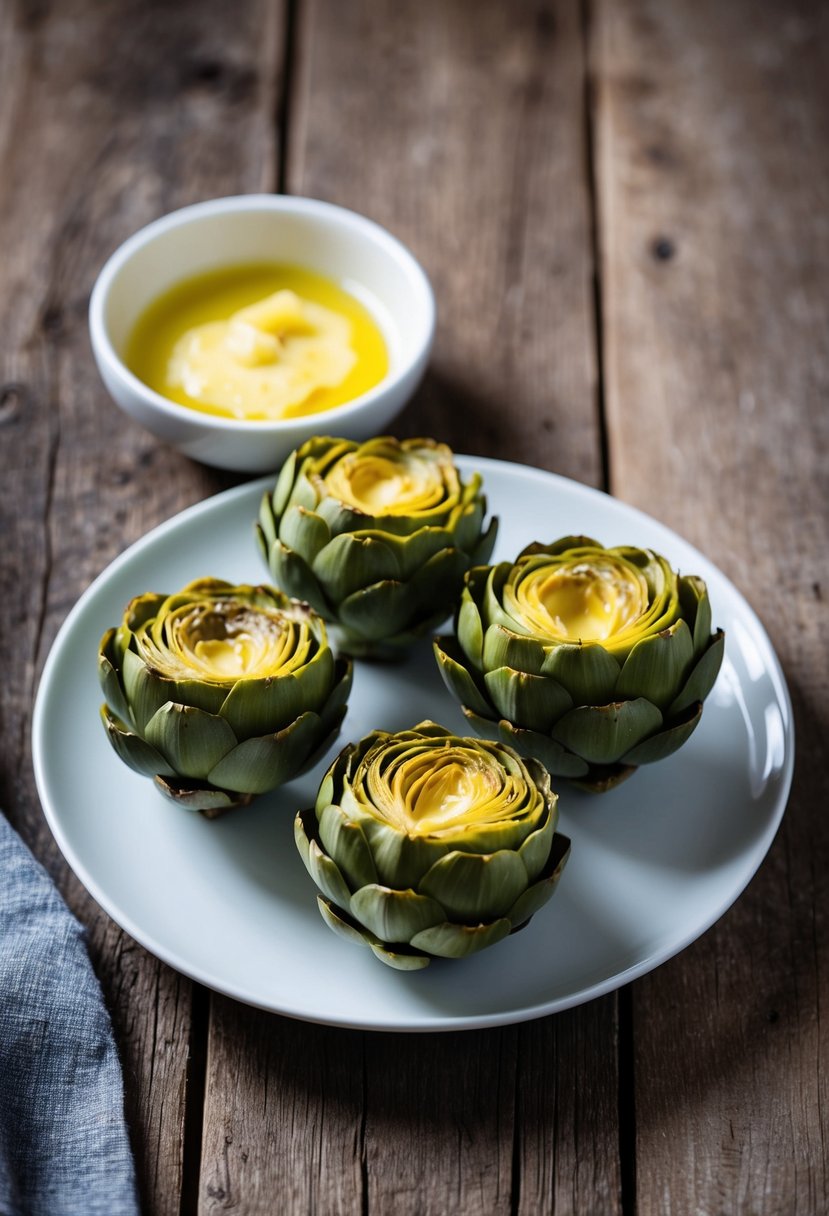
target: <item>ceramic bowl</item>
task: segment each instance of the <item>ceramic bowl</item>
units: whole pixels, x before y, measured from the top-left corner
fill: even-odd
[[[435,317],[434,298],[427,276],[411,253],[389,232],[361,215],[323,201],[283,195],[249,195],[211,200],[183,208],[157,220],[134,234],[111,256],[99,274],[91,296],[89,318],[92,349],[104,383],[118,406],[153,433],[194,459],[216,466],[250,473],[275,471],[293,448],[320,432],[360,440],[383,432],[414,391],[423,374],[432,345]],[[366,304],[383,333],[389,352],[389,371],[375,387],[346,403],[323,412],[282,421],[244,421],[206,414],[175,403],[146,386],[124,363],[123,354],[135,323],[149,304],[179,282],[211,270],[254,262],[297,264],[335,280]]]

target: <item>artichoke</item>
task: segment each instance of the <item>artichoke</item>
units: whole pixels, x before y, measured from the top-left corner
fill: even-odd
[[[173,801],[213,817],[287,781],[309,766],[336,736],[344,716],[352,677],[350,661],[336,660],[327,642],[325,623],[307,607],[266,586],[236,586],[210,577],[193,582],[174,595],[146,593],[131,600],[118,627],[106,631],[99,648],[99,677],[106,701],[100,712],[110,740],[118,755],[136,772],[153,776],[159,789]]]
[[[436,627],[453,609],[470,566],[489,560],[498,526],[494,518],[483,532],[486,503],[477,472],[464,484],[459,475],[449,448],[428,438],[399,441],[385,436],[362,443],[316,436],[293,453],[282,468],[274,492],[264,495],[256,534],[275,583],[292,596],[306,601],[336,628],[341,647],[355,656],[396,657],[420,635]]]
[[[295,820],[295,839],[307,869],[323,895],[317,899],[325,922],[341,935],[367,944],[381,961],[401,970],[425,968],[433,957],[460,958],[499,941],[522,926],[550,898],[569,854],[570,840],[555,832],[558,810],[547,772],[535,760],[523,760],[505,745],[458,736],[428,720],[409,730],[394,734],[377,731],[341,751],[321,784],[315,808],[300,813]]]
[[[699,576],[678,576],[663,557],[647,549],[632,547],[606,548],[586,537],[567,537],[548,545],[530,544],[514,562],[473,569],[468,575],[456,617],[456,637],[435,638],[435,654],[445,682],[461,703],[468,719],[484,737],[499,739],[540,760],[553,776],[564,776],[595,792],[613,787],[642,764],[658,761],[679,749],[699,723],[703,702],[713,685],[723,657],[724,632],[711,633],[711,610],[705,583]]]

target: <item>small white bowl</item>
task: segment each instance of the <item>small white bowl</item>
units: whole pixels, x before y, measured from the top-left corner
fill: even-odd
[[[341,207],[308,198],[264,194],[216,199],[183,208],[154,222],[134,234],[110,257],[97,278],[91,297],[89,319],[92,348],[102,380],[118,405],[153,433],[190,457],[215,466],[247,472],[275,471],[291,450],[316,433],[363,439],[382,432],[413,393],[425,370],[434,335],[435,307],[430,283],[416,259],[397,239],[373,221]],[[298,264],[336,281],[367,305],[385,337],[389,356],[389,373],[372,389],[349,402],[326,411],[284,421],[244,421],[206,414],[171,401],[145,385],[123,362],[123,352],[135,323],[149,304],[179,282],[212,269],[255,262]]]

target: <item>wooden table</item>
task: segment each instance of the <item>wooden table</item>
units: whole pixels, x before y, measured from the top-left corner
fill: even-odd
[[[829,872],[827,638],[829,298],[829,10],[815,2],[684,0],[487,0],[200,0],[196,2],[3,0],[0,6],[0,365],[3,806],[89,929],[90,949],[114,1017],[143,1202],[148,1213],[495,1214],[819,1213],[827,1210],[827,1041]],[[398,424],[400,434],[431,433],[466,451],[536,464],[610,491],[666,521],[725,569],[758,610],[784,663],[796,707],[799,759],[791,805],[771,854],[740,901],[697,944],[634,985],[570,1012],[514,1027],[460,1034],[399,1036],[325,1029],[254,1011],[196,986],[144,952],[98,909],[63,862],[40,813],[29,760],[29,714],[40,668],[58,627],[80,592],[113,557],[163,518],[239,479],[193,464],[154,440],[112,408],[92,363],[85,320],[90,286],[106,255],[145,221],[195,199],[262,189],[304,193],[348,205],[391,227],[420,257],[435,285],[441,321],[431,373]]]

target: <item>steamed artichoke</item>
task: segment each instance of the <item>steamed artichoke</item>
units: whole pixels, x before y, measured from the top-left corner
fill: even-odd
[[[296,842],[308,870],[323,895],[317,899],[324,919],[339,934],[367,944],[381,961],[400,969],[424,968],[432,957],[460,958],[499,941],[523,925],[551,896],[569,853],[569,839],[555,832],[558,804],[545,769],[532,759],[524,760],[503,744],[459,737],[428,720],[409,730],[394,734],[377,731],[343,750],[322,781],[315,807],[298,815],[295,824]]]
[[[256,534],[275,583],[291,595],[308,602],[326,620],[336,625],[338,641],[347,652],[358,656],[393,657],[452,612],[468,568],[490,557],[498,521],[494,520],[483,530],[486,505],[478,473],[462,482],[448,447],[429,439],[376,438],[361,444],[343,439],[320,437],[311,439],[294,452],[283,467],[273,493],[263,498]]]
[[[268,587],[236,586],[208,577],[192,583],[175,595],[143,594],[130,601],[119,628],[107,630],[100,645],[98,671],[106,702],[100,710],[109,738],[118,755],[136,772],[153,776],[159,789],[170,799],[212,817],[280,785],[309,765],[336,736],[345,713],[352,675],[350,662],[336,659],[327,643],[325,624],[309,608]]]
[[[714,684],[723,655],[724,632],[711,633],[711,611],[705,582],[696,576],[678,576],[664,558],[647,549],[632,547],[607,548],[586,537],[567,537],[549,545],[531,544],[513,562],[473,569],[468,575],[456,619],[456,636],[435,639],[435,653],[446,684],[461,703],[468,719],[483,736],[508,742],[522,754],[537,757],[553,776],[563,776],[596,791],[611,788],[640,765],[666,758],[686,741],[700,720],[703,701]]]

